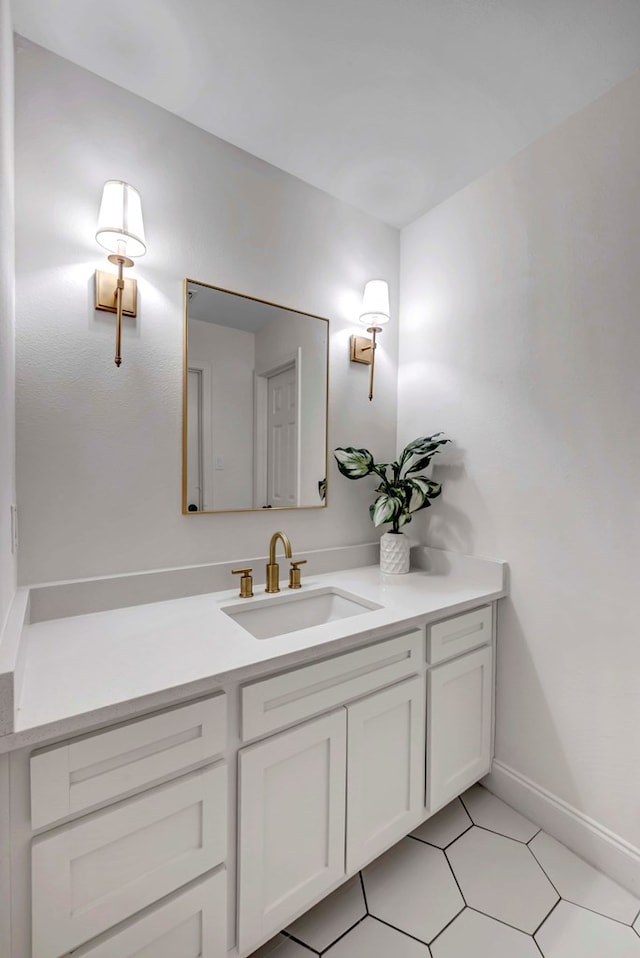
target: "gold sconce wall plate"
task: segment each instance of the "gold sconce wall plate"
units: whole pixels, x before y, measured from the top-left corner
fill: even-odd
[[[373,361],[373,347],[372,340],[364,336],[351,335],[350,340],[350,359],[352,362],[371,365]]]
[[[116,313],[116,294],[118,275],[104,271],[96,270],[95,277],[95,309]],[[137,317],[137,281],[127,277],[124,281],[122,314],[132,317]]]

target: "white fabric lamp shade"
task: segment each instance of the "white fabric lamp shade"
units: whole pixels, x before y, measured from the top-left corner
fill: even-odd
[[[142,256],[146,251],[146,245],[140,195],[137,190],[125,182],[117,180],[109,180],[104,185],[98,220],[96,239],[99,244],[111,253],[123,252],[128,257]],[[124,243],[124,250],[117,245]]]
[[[390,314],[388,285],[386,281],[375,279],[367,282],[365,286],[359,320],[365,327],[381,326],[389,322]]]

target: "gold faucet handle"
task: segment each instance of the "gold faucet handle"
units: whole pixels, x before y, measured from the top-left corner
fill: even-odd
[[[297,560],[291,562],[291,565],[289,577],[289,589],[296,589],[301,588],[301,575],[299,565],[306,564],[307,560]]]
[[[241,575],[240,584],[240,597],[244,598],[253,596],[253,579],[251,573],[253,568],[243,568],[241,569],[231,570],[232,574]]]

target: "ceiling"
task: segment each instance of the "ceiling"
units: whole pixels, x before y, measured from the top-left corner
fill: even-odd
[[[640,0],[122,0],[12,0],[16,32],[387,223],[401,227],[509,157],[640,67]]]

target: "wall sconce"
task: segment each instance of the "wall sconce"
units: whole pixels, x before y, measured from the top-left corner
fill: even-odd
[[[372,339],[362,336],[352,335],[350,341],[350,358],[352,362],[370,365],[369,394],[368,400],[372,401],[375,363],[376,335],[390,319],[389,294],[387,281],[382,280],[371,280],[366,283],[364,291],[359,321],[367,327],[367,332],[372,333]]]
[[[123,267],[132,267],[134,263],[132,257],[143,256],[146,250],[140,194],[131,185],[119,180],[109,180],[104,184],[96,237],[98,244],[110,252],[107,260],[118,266],[118,275],[96,270],[95,308],[116,313],[116,344],[115,365],[121,366],[121,334],[122,314],[135,317],[137,313],[137,285],[134,279],[123,280]]]

